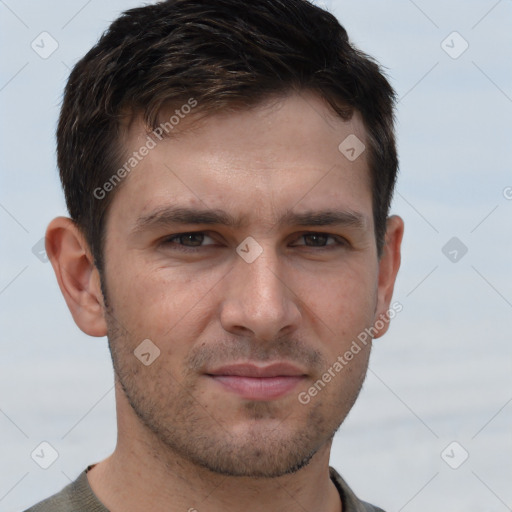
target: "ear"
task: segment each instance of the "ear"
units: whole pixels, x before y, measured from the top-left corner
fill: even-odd
[[[397,216],[392,216],[387,219],[387,225],[384,245],[379,263],[379,272],[377,298],[377,304],[374,322],[374,326],[376,333],[374,339],[381,337],[388,329],[390,320],[388,312],[392,298],[395,281],[400,266],[401,258],[401,245],[404,229],[404,224],[402,219]]]
[[[104,312],[104,302],[101,289],[99,272],[95,266],[89,248],[82,233],[71,219],[64,217],[57,217],[49,225],[46,232],[46,251],[54,270],[59,286],[76,324],[84,333],[98,337],[107,335],[107,328]]]

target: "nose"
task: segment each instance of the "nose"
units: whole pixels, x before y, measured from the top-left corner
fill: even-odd
[[[289,281],[277,254],[267,247],[258,258],[249,264],[237,255],[234,263],[235,267],[229,274],[220,313],[220,320],[224,329],[233,334],[248,336],[264,341],[270,341],[287,334],[291,334],[298,327],[301,317],[298,298],[293,291],[293,284]]]

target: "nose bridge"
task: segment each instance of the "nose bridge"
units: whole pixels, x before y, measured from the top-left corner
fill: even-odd
[[[278,278],[279,274],[279,261],[277,256],[272,249],[266,247],[262,253],[253,263],[239,262],[240,270],[239,270],[241,281],[244,285],[245,291],[257,299],[261,299],[262,303],[260,307],[266,304],[270,306],[271,302],[275,306],[277,305],[273,302],[282,302],[283,296],[285,292],[282,281]]]
[[[221,319],[225,329],[231,331],[249,330],[257,337],[261,339],[271,339],[284,329],[290,329],[298,323],[299,311],[293,300],[293,295],[284,282],[282,276],[283,266],[275,249],[266,244],[261,246],[263,250],[253,261],[249,262],[242,257],[236,258],[232,275],[232,280],[224,300]]]

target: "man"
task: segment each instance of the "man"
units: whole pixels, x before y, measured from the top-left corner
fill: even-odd
[[[58,129],[58,164],[71,218],[55,218],[47,228],[46,247],[66,302],[78,327],[91,336],[107,336],[115,370],[118,440],[112,456],[89,467],[63,491],[33,507],[29,511],[282,511],[348,512],[381,510],[359,500],[328,462],[333,436],[354,404],[366,374],[372,341],[387,331],[393,287],[400,263],[403,220],[387,216],[398,167],[393,128],[394,93],[376,63],[350,45],[345,31],[333,16],[303,0],[173,0],[125,12],[74,68],[67,84]]]

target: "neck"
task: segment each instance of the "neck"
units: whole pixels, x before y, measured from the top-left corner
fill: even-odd
[[[307,465],[295,473],[275,478],[232,477],[212,472],[180,457],[143,426],[122,397],[123,393],[116,384],[116,402],[118,406],[118,438],[116,448],[112,455],[92,468],[88,473],[89,484],[100,501],[112,512],[127,512],[145,510],[172,512],[184,511],[235,512],[277,511],[297,509],[314,510],[320,512],[341,512],[341,502],[338,492],[329,475],[329,458],[331,442],[325,444],[313,457]]]

